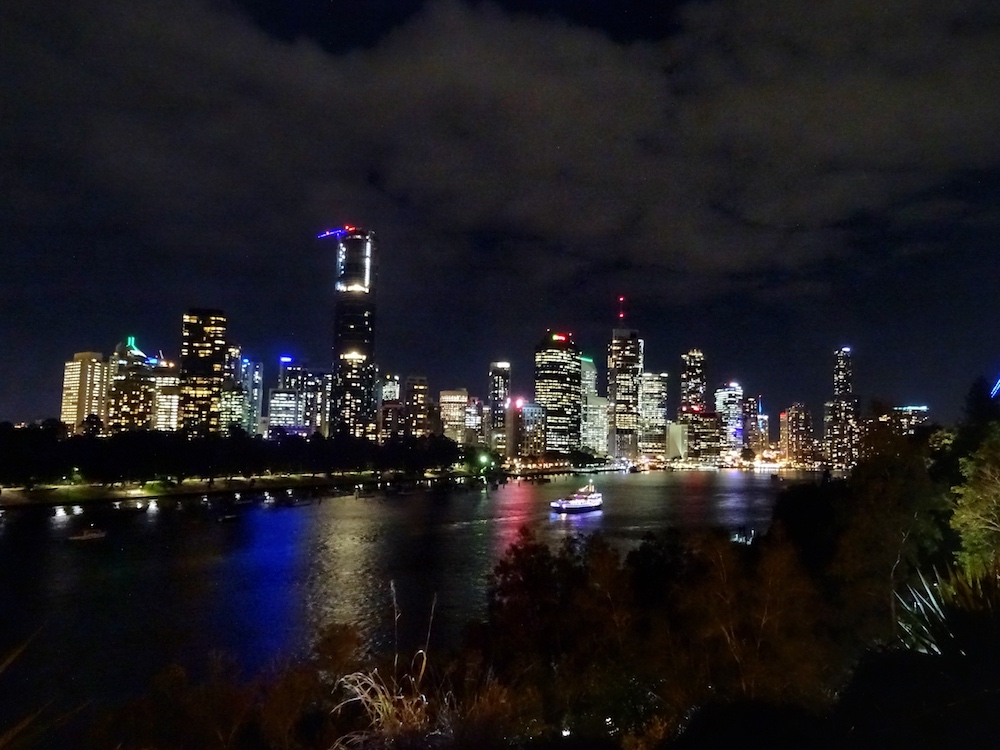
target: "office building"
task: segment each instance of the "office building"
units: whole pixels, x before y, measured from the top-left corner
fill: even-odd
[[[155,393],[155,385],[153,377],[153,367],[148,358],[136,345],[134,337],[128,337],[127,341],[117,345],[110,361],[111,379],[108,394],[108,413],[106,427],[107,433],[152,429],[154,421]]]
[[[228,358],[227,333],[227,319],[220,309],[192,309],[183,315],[180,366],[181,391],[180,398],[181,428],[199,434],[220,433],[222,428],[221,396]]]
[[[609,437],[608,432],[608,399],[598,395],[597,378],[597,370],[593,358],[581,356],[581,445],[582,449],[596,456],[604,456],[608,454]]]
[[[97,352],[75,352],[72,361],[65,362],[60,415],[61,421],[65,424],[70,434],[79,434],[85,432],[84,420],[89,417],[95,424],[91,427],[99,432],[107,422],[107,404],[110,369],[102,354]]]
[[[706,402],[706,388],[705,363],[703,353],[696,348],[681,356],[683,364],[680,379],[681,396],[677,416],[677,422],[687,427],[687,457],[692,460],[712,464],[718,460],[722,447],[721,421],[715,411]]]
[[[638,441],[640,422],[639,397],[641,375],[643,371],[644,344],[634,329],[615,328],[608,352],[609,447],[610,452],[614,457],[635,460],[639,457]]]
[[[667,397],[668,373],[642,372],[640,382],[640,396],[639,401],[640,417],[639,449],[642,456],[661,458],[665,455],[667,446],[668,402]]]
[[[507,458],[539,458],[547,451],[546,440],[546,420],[545,409],[541,405],[520,398],[510,399],[506,417],[507,435]]]
[[[891,414],[891,425],[894,432],[903,435],[912,435],[918,427],[927,423],[929,408],[925,405],[910,405],[906,406],[899,406],[893,407]]]
[[[292,357],[284,356],[279,359],[279,376],[276,388],[269,391],[268,424],[269,435],[288,434],[310,437],[316,433],[327,435],[332,379],[329,373],[312,369],[300,363],[295,363]]]
[[[464,444],[465,440],[466,420],[466,411],[469,399],[467,389],[441,390],[439,398],[440,415],[442,434],[446,437],[460,444]]]
[[[238,379],[242,390],[246,396],[245,407],[241,427],[249,435],[257,434],[262,415],[263,399],[264,390],[263,385],[263,363],[243,357],[239,363]]]
[[[564,454],[580,449],[581,397],[581,364],[580,353],[570,334],[548,331],[535,348],[534,362],[535,368],[535,402],[545,409],[546,435],[546,450]]]
[[[378,400],[376,391],[378,370],[375,361],[375,268],[376,244],[374,232],[348,226],[320,234],[320,238],[335,242],[337,256],[335,290],[334,333],[330,433],[344,433],[376,440]]]
[[[152,369],[151,377],[153,384],[154,400],[151,430],[164,432],[174,432],[180,428],[180,405],[181,383],[179,371],[176,363],[164,359],[161,352],[158,357],[151,359]]]
[[[770,448],[769,420],[768,415],[761,412],[762,397],[744,397],[743,407],[744,447],[753,451],[758,459]]]
[[[468,445],[473,445],[486,446],[487,444],[485,425],[486,409],[484,404],[478,397],[470,397],[467,402],[465,424],[465,435],[464,442]]]
[[[688,407],[687,411],[706,411],[706,395],[707,383],[705,373],[704,355],[701,350],[693,349],[682,355],[683,366],[680,378],[680,407]]]
[[[738,382],[731,382],[715,390],[715,410],[721,424],[721,447],[723,451],[738,455],[744,447],[743,389]]]

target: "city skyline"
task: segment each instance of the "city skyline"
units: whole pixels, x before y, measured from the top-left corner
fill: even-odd
[[[830,395],[829,352],[851,345],[861,410],[873,399],[930,405],[933,420],[953,424],[973,379],[1000,375],[1000,351],[987,332],[1000,311],[994,244],[1000,222],[1000,106],[994,97],[1000,8],[981,0],[963,0],[947,7],[897,0],[874,7],[859,0],[819,7],[807,17],[791,2],[756,8],[731,1],[599,4],[516,0],[297,4],[185,0],[168,8],[143,0],[124,7],[106,0],[14,2],[0,8],[0,91],[8,106],[0,123],[0,167],[6,198],[0,205],[0,420],[29,421],[58,416],[62,367],[78,352],[110,350],[129,336],[176,359],[181,344],[177,321],[184,309],[215,308],[226,311],[231,337],[273,377],[279,355],[327,368],[334,308],[335,252],[316,235],[336,224],[360,224],[379,232],[378,363],[387,371],[425,375],[435,391],[464,387],[478,396],[490,361],[510,361],[514,392],[529,392],[533,345],[545,329],[571,331],[582,353],[602,362],[621,294],[627,298],[626,323],[645,340],[646,368],[679,379],[681,354],[699,347],[706,355],[709,392],[731,380],[763,398],[774,428],[779,410],[802,401],[817,418]]]

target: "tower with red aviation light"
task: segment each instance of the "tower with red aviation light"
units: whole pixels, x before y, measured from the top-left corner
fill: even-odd
[[[616,458],[638,459],[638,441],[640,422],[639,398],[641,378],[643,370],[644,344],[637,331],[624,327],[624,296],[619,296],[618,327],[614,328],[608,351],[609,448],[609,452]]]

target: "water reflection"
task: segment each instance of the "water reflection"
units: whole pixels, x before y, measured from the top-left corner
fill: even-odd
[[[775,485],[766,476],[736,472],[679,472],[635,475],[606,474],[593,477],[606,502],[600,512],[566,516],[551,513],[548,503],[579,488],[581,477],[564,476],[544,484],[511,482],[493,491],[477,488],[449,493],[424,491],[398,496],[338,497],[295,507],[258,501],[220,510],[211,503],[162,501],[141,514],[86,507],[78,518],[70,507],[57,512],[6,513],[0,532],[0,611],[18,613],[4,625],[0,647],[8,647],[43,625],[47,647],[24,654],[25,695],[76,699],[98,695],[129,695],[147,687],[151,676],[175,659],[192,666],[203,662],[209,650],[227,651],[253,672],[280,657],[307,654],[319,630],[332,622],[355,623],[372,649],[400,649],[405,655],[426,637],[433,606],[432,645],[436,648],[456,643],[467,619],[483,614],[485,579],[524,525],[545,542],[556,545],[573,534],[600,532],[620,550],[636,546],[646,534],[668,528],[722,526],[733,532],[763,531],[769,523]],[[82,523],[98,522],[108,536],[96,542],[69,542],[68,537]],[[396,642],[392,588],[394,583],[400,641]]]

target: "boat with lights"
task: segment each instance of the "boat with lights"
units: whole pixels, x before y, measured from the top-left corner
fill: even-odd
[[[98,528],[91,524],[89,527],[68,537],[73,541],[90,541],[102,539],[106,537],[106,531]]]
[[[596,491],[591,481],[570,496],[551,501],[550,506],[553,512],[562,514],[590,512],[600,510],[603,505],[603,498],[602,493]]]

